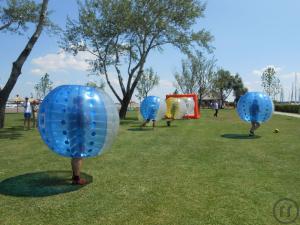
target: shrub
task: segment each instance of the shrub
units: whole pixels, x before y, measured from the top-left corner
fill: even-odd
[[[300,113],[300,105],[284,104],[275,104],[275,111],[285,112],[292,113]]]
[[[235,103],[233,102],[229,102],[226,104],[228,107],[232,107],[235,108]]]

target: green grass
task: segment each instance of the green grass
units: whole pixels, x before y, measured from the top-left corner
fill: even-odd
[[[140,123],[132,118],[121,122],[119,134],[111,149],[98,157],[85,160],[83,168],[84,176],[90,179],[91,183],[83,187],[74,187],[65,181],[70,177],[70,160],[56,155],[47,149],[36,130],[22,131],[22,114],[7,114],[7,128],[0,130],[0,225],[70,224],[139,225],[145,224],[162,225],[270,225],[280,224],[274,219],[272,212],[274,203],[281,198],[288,197],[300,203],[300,165],[299,161],[300,155],[300,119],[276,115],[257,131],[258,138],[251,139],[247,138],[249,124],[240,121],[233,110],[221,110],[219,118],[215,119],[211,110],[203,110],[201,119],[176,121],[169,127],[165,127],[165,123],[160,122],[155,130],[149,127],[141,131],[138,127]],[[271,132],[276,128],[281,129],[277,135]]]

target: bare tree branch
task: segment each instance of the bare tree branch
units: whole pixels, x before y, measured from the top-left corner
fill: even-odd
[[[5,24],[1,26],[0,27],[0,31],[8,28],[12,23],[12,21],[10,21],[10,22]]]

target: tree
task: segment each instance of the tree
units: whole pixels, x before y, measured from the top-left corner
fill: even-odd
[[[239,74],[236,74],[233,79],[232,90],[233,88],[233,92],[234,98],[235,96],[234,102],[237,103],[242,95],[244,95],[247,91],[248,93],[248,89],[245,87],[243,82],[242,79]]]
[[[34,1],[24,0],[11,0],[6,3],[7,7],[1,7],[0,10],[0,31],[4,31],[17,32],[20,34],[27,30],[29,28],[28,27],[27,23],[31,22],[32,23],[36,23],[38,18],[40,9],[40,5],[36,4]]]
[[[136,96],[139,100],[140,101],[144,98],[148,96],[149,92],[156,86],[159,84],[159,79],[158,75],[154,73],[153,68],[148,68],[150,69],[146,69],[146,71],[142,73],[141,77],[137,85],[137,89],[138,93]]]
[[[95,82],[91,81],[90,81],[86,83],[86,86],[88,86],[96,88],[103,90],[104,90],[105,86],[105,83],[102,81],[100,81],[100,83]]]
[[[279,93],[280,93],[280,89],[281,87],[279,78],[276,77],[276,72],[274,68],[272,67],[268,67],[262,74],[261,78],[262,82],[262,86],[265,92],[274,100]]]
[[[41,77],[40,81],[34,87],[36,94],[38,99],[44,99],[45,96],[51,91],[53,87],[53,83],[50,79],[49,77],[50,77],[48,73],[45,74],[45,75]]]
[[[233,90],[234,78],[229,71],[228,71],[221,69],[219,70],[218,70],[215,78],[213,82],[213,90],[218,93],[219,96],[221,101],[221,107],[222,107],[226,99],[228,98],[232,91]]]
[[[195,74],[191,71],[192,67],[191,62],[187,60],[182,60],[182,68],[181,73],[177,72],[176,71],[174,75],[177,85],[176,84],[178,90],[179,89],[182,93],[187,94],[192,93],[196,93],[198,89],[197,80],[196,74]]]
[[[278,99],[278,94],[280,99],[280,94],[282,86],[279,79],[277,77],[275,84],[273,92],[273,96],[272,97],[274,101]]]
[[[284,101],[284,91],[283,87],[281,87],[280,94],[280,102],[283,103]]]
[[[65,34],[62,43],[63,48],[76,54],[80,51],[87,51],[96,57],[90,63],[94,72],[104,76],[108,85],[122,106],[119,113],[120,118],[125,118],[128,106],[137,85],[143,73],[143,69],[150,52],[155,49],[159,50],[163,50],[163,46],[170,44],[178,48],[185,53],[191,52],[192,47],[198,46],[209,49],[208,43],[213,39],[208,31],[202,30],[195,32],[193,26],[198,18],[202,17],[206,6],[198,0],[163,0],[159,1],[155,0],[85,0],[83,4],[79,4],[79,12],[78,21],[74,20],[68,19]],[[111,82],[112,78],[109,74],[111,69],[115,70],[117,76],[121,94],[117,92]],[[127,76],[124,83],[124,73]]]
[[[41,34],[44,26],[47,25],[47,12],[48,0],[43,0],[42,4],[37,4],[33,1],[27,0],[8,0],[6,6],[0,6],[0,19],[1,27],[0,31],[10,31],[14,33],[19,34],[19,29],[26,30],[26,24],[31,23],[35,23],[36,25],[33,33],[27,42],[24,48],[20,54],[17,58],[13,63],[11,72],[9,77],[6,83],[0,92],[0,128],[4,127],[5,112],[5,108],[8,98],[18,79],[21,74],[23,65],[30,54],[33,48]]]
[[[198,93],[199,103],[201,104],[203,96],[208,93],[211,88],[211,85],[213,78],[215,75],[214,69],[215,65],[215,59],[206,59],[198,50],[195,55],[190,55],[188,60],[182,61],[182,73],[175,72],[174,76],[178,85],[178,88],[184,93]]]

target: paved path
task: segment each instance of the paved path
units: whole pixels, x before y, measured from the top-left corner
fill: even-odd
[[[283,112],[279,112],[275,111],[274,114],[279,115],[287,116],[300,118],[300,114],[290,113]]]

